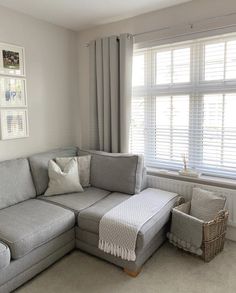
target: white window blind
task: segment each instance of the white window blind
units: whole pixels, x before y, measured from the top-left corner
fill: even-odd
[[[179,171],[182,167],[182,158],[183,154],[187,155],[189,167],[196,169],[204,174],[227,177],[236,179],[236,34],[232,34],[213,38],[203,39],[157,47],[150,47],[134,51],[133,64],[133,79],[132,112],[130,139],[130,151],[134,153],[140,153],[144,154],[147,166]]]

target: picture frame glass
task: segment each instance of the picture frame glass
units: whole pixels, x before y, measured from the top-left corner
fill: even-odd
[[[23,79],[16,78],[12,77],[0,77],[0,106],[3,107],[25,107],[27,106],[26,95],[26,81]]]
[[[7,75],[23,76],[25,75],[24,62],[24,49],[20,47],[9,45],[0,44],[0,74]]]
[[[10,110],[6,109],[8,110],[1,110],[1,129],[2,139],[12,139],[26,137],[28,136],[27,121],[28,117],[27,116],[27,110],[23,109],[14,109]]]
[[[20,68],[20,56],[19,52],[12,51],[8,50],[2,50],[3,60],[3,67],[8,69],[12,69],[19,70]]]

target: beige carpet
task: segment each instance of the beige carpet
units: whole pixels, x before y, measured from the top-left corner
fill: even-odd
[[[168,243],[164,244],[152,257],[144,266],[140,275],[136,278],[132,278],[123,273],[121,269],[111,264],[79,251],[75,251],[65,257],[50,268],[36,277],[24,286],[17,290],[18,293],[42,293],[63,292],[68,293],[79,292],[98,293],[137,293],[141,292],[148,293],[199,293],[236,293],[236,243],[228,241],[225,246],[225,250],[209,263],[205,263],[197,258],[193,257],[174,248]]]

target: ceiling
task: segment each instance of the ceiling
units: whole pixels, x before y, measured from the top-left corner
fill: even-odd
[[[191,1],[192,0],[0,0],[0,5],[26,14],[42,20],[46,21],[77,31],[95,26],[120,20],[156,10]]]

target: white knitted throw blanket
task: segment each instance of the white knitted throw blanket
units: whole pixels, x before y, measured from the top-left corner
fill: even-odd
[[[135,251],[138,232],[145,223],[156,214],[178,194],[156,189],[148,188],[139,194],[132,196],[127,200],[112,209],[103,216],[99,225],[99,248],[105,252],[129,261],[135,261],[136,257]]]

